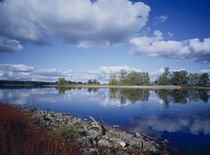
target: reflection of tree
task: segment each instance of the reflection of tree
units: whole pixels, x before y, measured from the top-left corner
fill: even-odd
[[[199,97],[202,101],[207,102],[208,102],[209,95],[208,94],[207,90],[200,90],[199,93]]]
[[[158,94],[159,97],[162,101],[163,99],[163,103],[164,102],[166,107],[168,107],[169,103],[172,102],[171,94],[169,90],[155,90],[155,93]]]
[[[125,103],[126,103],[126,99],[128,99],[133,103],[137,102],[138,101],[147,101],[149,97],[150,93],[149,94],[149,90],[137,89],[120,89],[119,92],[120,100],[124,101],[120,103],[122,104]]]
[[[88,88],[88,92],[97,92],[99,89],[100,88]]]
[[[172,93],[172,98],[174,103],[179,103],[186,104],[187,102],[188,97],[187,92],[186,90],[173,90]]]
[[[60,94],[64,94],[67,89],[66,87],[56,87],[56,88]]]
[[[157,95],[158,95],[160,99],[162,99],[167,106],[168,106],[168,104],[172,102],[177,103],[182,103],[186,104],[188,100],[189,101],[196,101],[201,100],[205,102],[208,102],[208,98],[209,96],[207,90],[157,90],[155,91]]]
[[[109,97],[112,98],[116,98],[117,89],[115,88],[109,88]]]

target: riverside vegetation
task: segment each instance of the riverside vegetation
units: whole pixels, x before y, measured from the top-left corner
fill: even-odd
[[[185,70],[176,71],[172,72],[169,71],[169,67],[165,67],[164,72],[153,82],[151,82],[150,77],[148,72],[141,72],[133,71],[129,73],[125,70],[121,70],[118,77],[117,78],[117,74],[114,73],[110,74],[109,83],[109,85],[114,86],[165,86],[163,85],[183,86],[189,88],[195,88],[195,86],[203,87],[208,86],[209,78],[209,77],[208,73],[191,73]],[[92,80],[94,81],[88,80],[88,82],[86,83],[78,82],[74,82],[65,80],[65,78],[60,78],[56,83],[56,85],[61,87],[63,86],[75,84],[84,85],[89,84],[87,85],[92,85],[92,84],[96,85],[100,85],[100,83],[96,80]]]
[[[1,154],[72,154],[140,154],[168,154],[168,142],[167,140],[155,137],[150,137],[140,133],[130,134],[119,129],[119,126],[110,126],[98,123],[91,116],[92,122],[87,121],[86,119],[82,119],[67,115],[63,113],[38,110],[31,108],[20,108],[0,103],[0,133],[1,137],[0,142],[0,150]]]

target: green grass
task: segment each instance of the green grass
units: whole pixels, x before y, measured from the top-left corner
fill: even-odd
[[[58,128],[55,129],[55,133],[60,135],[64,136],[66,140],[75,140],[79,135],[79,129],[74,126],[70,124],[66,124],[68,125],[59,125]]]

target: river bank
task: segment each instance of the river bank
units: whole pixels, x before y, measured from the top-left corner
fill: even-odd
[[[208,89],[206,90],[210,89],[210,87],[206,87],[190,86],[183,86],[167,85],[159,85],[143,86],[131,86],[115,85],[88,85],[84,84],[84,85],[73,84],[71,85],[44,85],[47,87],[56,87],[73,88],[116,88],[133,89],[148,89],[152,90],[163,89],[167,89],[165,90],[170,89],[168,90],[173,89]]]
[[[112,126],[98,123],[90,116],[93,122],[87,121],[89,120],[66,115],[65,113],[38,110],[33,108],[21,108],[21,111],[30,111],[34,120],[36,120],[36,124],[42,124],[50,130],[53,130],[60,127],[68,127],[68,125],[72,125],[78,131],[77,135],[72,135],[75,136],[74,141],[82,147],[86,154],[90,154],[94,152],[98,153],[102,150],[106,148],[106,152],[110,153],[110,151],[115,151],[115,153],[126,154],[129,152],[138,153],[150,152],[152,154],[160,153],[163,154],[167,154],[167,151],[163,150],[168,147],[169,142],[165,139],[154,137],[150,137],[141,133],[137,132],[138,133],[132,134],[128,133],[120,129],[118,125]]]

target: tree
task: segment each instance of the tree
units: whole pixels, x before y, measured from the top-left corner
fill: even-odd
[[[65,79],[64,77],[60,78],[59,79],[57,82],[58,85],[66,85],[68,83]]]
[[[93,84],[100,84],[100,82],[95,79],[94,79],[92,83]]]
[[[117,83],[116,74],[112,73],[110,76],[109,83],[111,85],[117,85]]]
[[[188,83],[192,85],[198,85],[200,75],[197,73],[190,73],[188,78],[189,82]]]
[[[123,70],[120,70],[119,83],[120,85],[124,85],[127,84],[127,71],[125,69],[121,69]]]
[[[90,80],[89,79],[87,83],[89,84],[93,84],[94,83]]]
[[[130,85],[139,85],[143,83],[143,77],[141,73],[140,72],[132,71],[132,72],[128,74],[127,79],[127,84]]]
[[[147,85],[150,84],[150,78],[148,72],[142,72],[143,78],[143,84]]]
[[[171,80],[171,83],[175,85],[181,85],[189,83],[188,82],[188,72],[186,70],[183,70],[179,71],[173,72]]]
[[[158,80],[158,84],[162,85],[166,85],[170,84],[170,80],[169,75],[170,77],[169,67],[165,67],[164,72],[164,73],[159,76]]]
[[[207,85],[209,80],[208,73],[203,73],[199,76],[198,85],[204,86]]]

